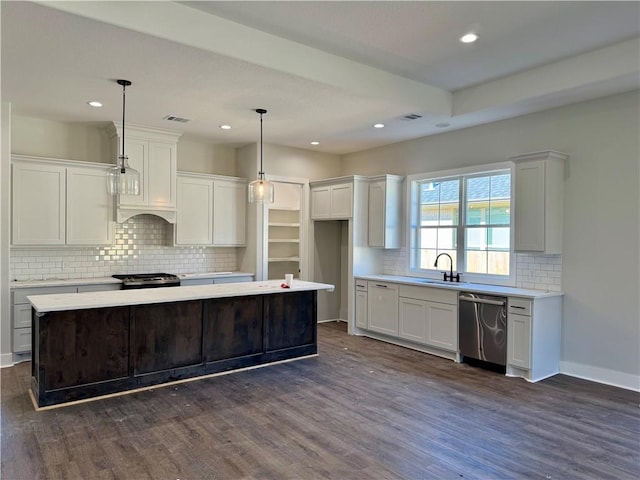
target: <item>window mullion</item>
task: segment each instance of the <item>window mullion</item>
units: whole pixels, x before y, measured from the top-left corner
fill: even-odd
[[[461,175],[459,183],[459,219],[457,231],[457,250],[456,248],[458,262],[457,268],[458,272],[466,272],[465,247],[465,242],[464,238],[466,223],[466,197],[465,193],[466,189],[466,177]]]

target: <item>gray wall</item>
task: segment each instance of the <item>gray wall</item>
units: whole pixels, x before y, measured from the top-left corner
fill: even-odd
[[[343,158],[343,175],[391,173],[404,175],[502,161],[513,155],[548,149],[558,150],[571,155],[566,170],[564,216],[564,239],[562,259],[564,302],[562,370],[569,374],[636,389],[640,389],[640,240],[640,198],[639,92],[635,91],[490,124],[432,136],[348,155]]]

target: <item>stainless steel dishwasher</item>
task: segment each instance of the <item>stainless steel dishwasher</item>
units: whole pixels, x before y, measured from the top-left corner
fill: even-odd
[[[459,292],[459,348],[462,356],[506,367],[507,345],[507,327],[506,298],[468,292]]]

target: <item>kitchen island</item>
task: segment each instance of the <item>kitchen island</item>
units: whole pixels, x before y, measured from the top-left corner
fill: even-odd
[[[310,356],[317,354],[317,290],[333,290],[333,285],[295,280],[291,288],[281,288],[281,281],[265,281],[230,284],[31,296],[33,337],[31,394],[37,407],[44,407],[150,387],[154,385]]]

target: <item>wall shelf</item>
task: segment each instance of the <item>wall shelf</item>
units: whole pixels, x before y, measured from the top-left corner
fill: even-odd
[[[297,257],[271,257],[267,260],[270,262],[299,262],[301,258]]]

